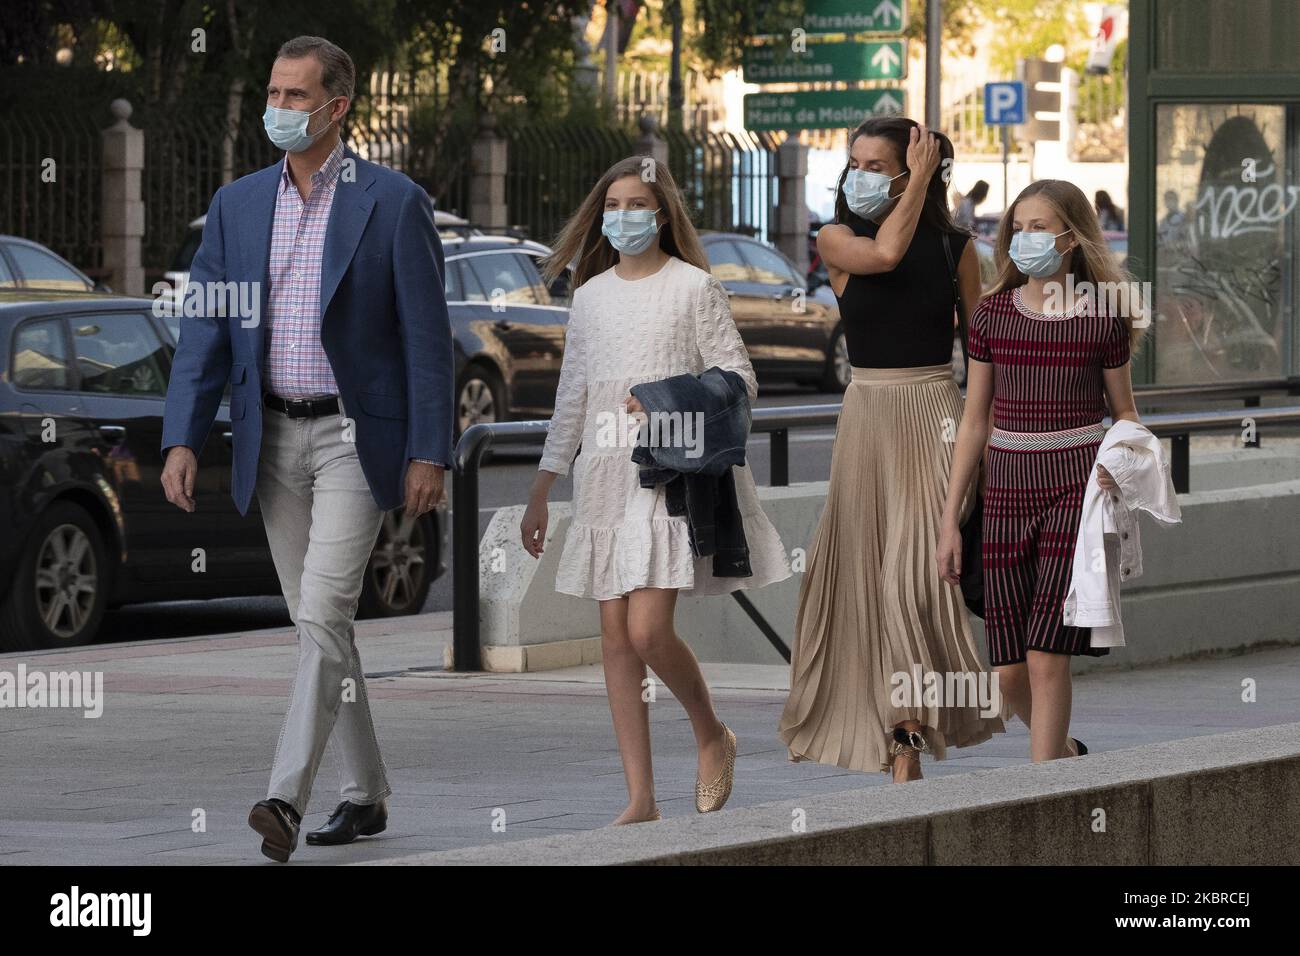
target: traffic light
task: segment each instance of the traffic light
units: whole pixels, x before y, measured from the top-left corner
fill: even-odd
[[[1026,85],[1028,110],[1023,135],[1028,141],[1059,140],[1061,133],[1062,107],[1062,63],[1035,58],[1021,61],[1021,77]]]

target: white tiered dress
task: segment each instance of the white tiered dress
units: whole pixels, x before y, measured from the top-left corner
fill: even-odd
[[[638,465],[631,460],[636,428],[628,441],[617,437],[620,411],[631,386],[685,373],[698,374],[714,365],[741,375],[751,400],[757,396],[757,381],[721,284],[710,274],[673,256],[657,273],[635,280],[622,279],[612,268],[582,284],[573,296],[555,407],[539,468],[564,476],[582,444],[573,472],[573,514],[557,569],[556,591],[606,601],[644,587],[685,589],[698,596],[759,587],[790,577],[791,571],[785,549],[760,504],[748,463],[732,469],[753,573],[747,578],[713,577],[711,556],[697,558],[691,550],[687,518],[667,514],[664,486],[640,488]]]

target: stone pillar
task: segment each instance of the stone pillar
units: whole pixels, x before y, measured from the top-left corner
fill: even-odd
[[[145,294],[144,273],[141,258],[142,238],[144,231],[144,205],[140,188],[144,159],[143,132],[128,123],[133,107],[125,99],[115,99],[109,107],[117,122],[102,131],[102,203],[101,226],[103,250],[103,265],[109,272],[106,281],[115,292],[136,295]]]
[[[809,216],[805,194],[808,148],[800,143],[795,133],[791,133],[776,151],[776,169],[778,180],[778,197],[775,209],[775,226],[772,237],[774,245],[794,262],[801,276],[806,275],[809,266],[808,247]]]
[[[668,143],[658,134],[658,123],[656,117],[646,112],[638,119],[638,125],[641,132],[635,143],[635,155],[651,156],[658,162],[667,167],[669,158]]]
[[[506,201],[506,181],[508,161],[508,141],[497,132],[494,116],[485,113],[481,118],[478,132],[471,146],[471,168],[468,218],[474,224],[485,228],[504,229],[508,224],[508,211]]]

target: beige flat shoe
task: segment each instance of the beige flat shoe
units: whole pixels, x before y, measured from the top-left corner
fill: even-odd
[[[699,813],[715,812],[725,805],[732,790],[737,746],[735,734],[723,724],[726,737],[726,756],[724,768],[713,782],[706,785],[697,778],[696,787],[696,808]]]

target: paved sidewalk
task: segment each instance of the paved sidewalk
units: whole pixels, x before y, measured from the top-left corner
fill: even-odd
[[[0,655],[0,672],[102,670],[106,700],[102,717],[87,720],[79,710],[1,709],[0,719],[0,864],[262,864],[256,837],[246,826],[247,809],[264,794],[296,652],[291,630],[99,646],[53,653]],[[598,666],[527,675],[465,676],[441,672],[444,648],[450,641],[450,612],[361,624],[358,633],[381,745],[395,786],[388,832],[341,849],[300,846],[293,863],[353,862],[578,831],[604,825],[623,808],[626,796]],[[1300,713],[1300,646],[1076,678],[1074,733],[1097,751],[1290,722]],[[886,776],[787,760],[775,733],[786,686],[785,667],[705,665],[720,713],[739,736],[740,756],[731,808],[880,784]],[[652,714],[659,800],[666,816],[692,814],[695,759],[689,725],[679,707],[662,688]],[[931,776],[1026,762],[1027,735],[1015,721],[1008,734],[924,768]],[[330,752],[322,766],[305,825],[318,826],[337,802],[338,765]],[[1243,680],[1256,682],[1258,703],[1243,703]],[[197,810],[207,818],[204,833],[191,829]],[[504,833],[492,828],[504,813]]]

